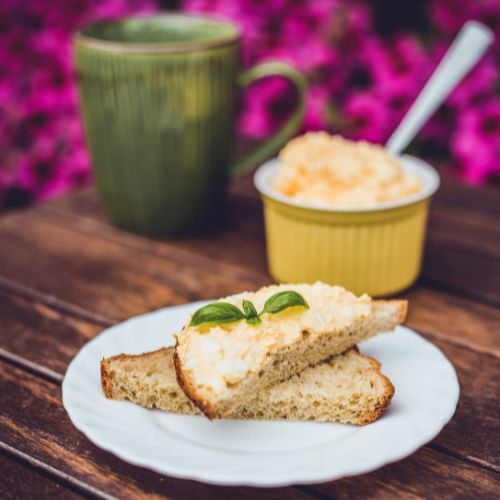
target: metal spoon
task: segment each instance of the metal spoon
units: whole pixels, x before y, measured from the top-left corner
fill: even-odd
[[[488,27],[478,21],[468,21],[464,25],[415,101],[387,142],[386,147],[391,153],[398,155],[405,149],[429,118],[457,85],[479,60],[494,40],[494,35]]]

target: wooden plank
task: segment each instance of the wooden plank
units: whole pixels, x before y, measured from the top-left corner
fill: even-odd
[[[432,203],[429,221],[428,240],[428,247],[438,246],[484,256],[500,261],[500,254],[499,250],[500,244],[500,215],[494,216],[488,213],[474,212],[467,208],[457,207],[447,203]]]
[[[498,187],[486,186],[479,187],[466,185],[462,183],[450,180],[446,180],[442,184],[435,197],[436,200],[448,203],[457,207],[463,207],[470,211],[481,212],[484,214],[491,214],[497,217],[500,211],[500,200]]]
[[[451,182],[445,182],[432,202],[429,232],[429,239],[442,246],[446,244],[454,248],[473,250],[500,259],[498,248],[500,241],[500,226],[498,222],[500,215],[500,197],[497,190],[484,188],[479,189]],[[243,224],[251,224],[259,230],[258,238],[262,239],[261,205],[257,193],[253,187],[251,178],[245,178],[232,185],[228,212],[243,209],[246,217],[239,218]],[[100,206],[97,196],[93,190],[89,190],[58,200],[44,206],[41,210],[49,210],[106,223],[106,218]]]
[[[47,464],[51,467],[68,474],[105,494],[110,494],[124,498],[133,498],[139,495],[147,494],[154,498],[162,496],[188,498],[282,498],[307,498],[309,489],[282,489],[224,488],[164,477],[148,470],[126,464],[110,454],[95,447],[73,427],[60,403],[60,389],[53,384],[37,379],[23,371],[5,364],[0,364],[0,388],[5,397],[5,410],[0,417],[0,441]],[[339,491],[360,493],[373,491],[386,496],[398,491],[424,497],[440,488],[440,481],[431,480],[453,472],[449,487],[450,493],[458,493],[463,488],[473,488],[479,498],[484,498],[499,485],[494,474],[447,455],[423,449],[411,458],[375,473],[318,487],[329,495],[339,486]],[[394,484],[400,489],[394,489]]]
[[[445,499],[488,498],[496,498],[500,489],[500,476],[447,456],[443,461],[443,456],[435,451],[424,448],[405,460],[384,467],[370,474],[360,476],[355,479],[347,478],[331,483],[316,485],[315,489],[331,498],[340,500],[363,499],[367,498],[384,500],[390,498],[418,499],[427,498]]]
[[[459,379],[461,393],[456,413],[451,421],[434,441],[432,445],[438,445],[458,456],[465,457],[472,462],[500,472],[500,448],[495,437],[500,435],[500,421],[498,417],[498,409],[500,405],[500,364],[497,357],[476,352],[438,340],[433,341],[442,350],[454,366]]]
[[[423,281],[430,285],[443,287],[448,290],[456,291],[469,295],[492,305],[500,306],[500,263],[495,259],[489,257],[476,255],[443,247],[434,246],[427,249],[422,272]]]
[[[0,290],[0,316],[2,320],[2,328],[0,332],[0,354],[5,358],[11,359],[23,366],[53,380],[61,381],[69,362],[81,346],[100,332],[103,326],[76,318],[41,303],[6,294]]]
[[[71,294],[66,293],[63,282],[58,288],[59,280],[43,281],[43,275],[35,282],[29,270],[31,263],[31,253],[22,255],[18,252],[5,256],[7,260],[25,259],[16,265],[18,270],[7,275],[12,280],[22,280],[25,285],[33,289],[43,282],[42,295],[38,300],[49,294],[65,301],[66,310],[71,306],[79,315],[86,308],[86,318],[99,312],[99,320],[110,321],[157,307],[169,302],[181,302],[186,295],[180,288],[180,297],[176,296],[177,288],[170,289],[142,275],[142,269],[148,269],[151,276],[160,276],[167,266],[171,271],[170,280],[181,281],[186,271],[195,276],[204,276],[206,281],[219,281],[216,290],[222,295],[244,289],[256,288],[272,281],[265,269],[264,249],[252,244],[253,238],[244,243],[235,242],[231,232],[225,231],[217,241],[209,235],[200,235],[173,242],[147,239],[120,231],[100,222],[80,217],[48,215],[43,212],[25,214],[26,225],[48,234],[56,234],[61,243],[49,252],[39,256],[47,269],[57,268],[61,259],[70,263],[70,267],[78,266],[71,279]],[[500,310],[427,287],[418,286],[401,295],[410,299],[410,325],[418,329],[422,328],[426,331],[485,352],[500,352],[495,333],[500,319]],[[73,261],[74,247],[104,249],[111,247],[121,258],[105,259],[112,275],[124,274],[118,283],[106,282],[96,288],[86,271],[96,267],[94,254],[97,250],[80,257],[80,263]],[[142,254],[140,266],[127,266],[126,259],[130,256],[136,259],[138,254]],[[205,298],[217,297],[217,292],[209,296],[203,281],[199,287]],[[139,281],[142,285],[141,297],[137,297],[136,288]],[[115,299],[119,288],[120,300]],[[2,233],[2,221],[0,221],[0,236]],[[127,271],[120,273],[123,266]]]
[[[448,200],[444,202],[439,197],[432,206],[423,272],[424,277],[429,283],[460,292],[464,292],[496,305],[500,305],[500,225],[500,207],[495,214],[457,205],[451,205]],[[226,263],[238,265],[267,274],[265,263],[265,249],[263,241],[263,229],[260,203],[250,187],[240,182],[234,188],[229,207],[230,219],[225,229],[206,235],[195,235],[182,239],[170,239],[171,243],[184,250],[196,251],[219,261],[223,258]],[[40,211],[56,219],[66,218],[66,224],[75,223],[75,219],[80,219],[79,228],[85,227],[86,231],[98,231],[101,236],[107,231],[116,236],[117,231],[110,229],[93,195],[88,193],[75,200],[61,201]],[[83,209],[77,213],[77,205],[83,203]],[[122,231],[120,235],[123,242],[128,239]],[[480,193],[476,193],[474,199],[480,200]]]
[[[0,275],[5,280],[18,283],[49,296],[54,296],[63,301],[83,307],[113,321],[171,304],[176,304],[238,292],[254,287],[255,283],[246,280],[237,274],[232,275],[227,272],[221,273],[216,270],[206,271],[186,265],[181,266],[169,259],[93,237],[72,230],[33,219],[22,214],[0,218],[0,260],[3,264],[0,268]]]
[[[474,301],[433,289],[427,286],[419,285],[401,295],[409,300],[409,311],[406,323],[410,327],[439,339],[446,341],[488,354],[494,355],[500,358],[500,345],[498,339],[500,324],[500,309]]]
[[[271,279],[267,273],[265,263],[265,247],[262,238],[256,238],[243,237],[236,218],[244,216],[235,210],[231,211],[232,220],[227,221],[227,226],[209,233],[167,238],[147,238],[124,231],[107,224],[105,220],[96,219],[52,209],[51,207],[44,206],[25,215],[55,225],[60,225],[88,235],[117,243],[128,248],[140,250],[184,264],[219,273],[229,272],[236,279],[253,282],[258,286],[265,279],[267,283]]]
[[[497,418],[497,410],[500,404],[500,364],[495,356],[474,351],[460,345],[451,344],[435,336],[430,339],[441,348],[455,366],[459,376],[462,390],[461,400],[455,417],[435,442],[452,454],[464,456],[477,463],[494,468],[498,460],[491,442],[491,436],[500,433],[500,423]],[[82,345],[101,330],[100,326],[67,316],[46,306],[16,297],[8,297],[0,293],[0,313],[3,328],[0,333],[4,359],[12,359],[22,366],[27,366],[43,375],[48,371],[55,373],[52,379],[61,381],[67,365]],[[22,363],[19,358],[27,362]]]
[[[164,259],[169,260],[171,272],[179,272],[179,263],[200,272],[205,272],[208,281],[213,274],[228,273],[228,282],[233,283],[243,277],[251,288],[260,281],[266,279],[265,271],[259,270],[255,272],[256,279],[252,279],[251,274],[252,265],[263,262],[263,252],[255,258],[255,252],[248,251],[248,247],[254,250],[261,245],[258,234],[261,229],[258,222],[244,223],[241,229],[238,225],[234,232],[224,230],[225,242],[232,242],[228,252],[221,253],[221,246],[217,242],[210,247],[208,254],[202,251],[204,241],[215,241],[208,235],[202,235],[196,238],[188,238],[186,242],[179,240],[174,243],[154,242],[154,248],[143,247],[142,238],[137,237],[132,243],[124,232],[120,237],[127,241],[125,246],[127,254],[140,255],[150,263],[150,253],[157,260],[152,264],[148,263],[148,276],[154,276],[146,287],[162,286],[162,279],[156,286],[158,267]],[[410,317],[410,325],[427,330],[435,338],[445,338],[454,342],[457,346],[442,343],[442,347],[457,365],[461,364],[453,359],[453,355],[463,358],[463,353],[475,348],[485,352],[498,352],[495,348],[494,326],[498,324],[497,310],[437,291],[424,292],[420,287],[410,292],[413,304],[417,304],[414,315]],[[464,452],[452,447],[462,439],[463,434],[470,433],[469,428],[474,425],[483,431],[485,436],[498,431],[498,427],[490,427],[496,423],[491,416],[498,402],[490,395],[499,392],[493,382],[499,377],[495,370],[494,358],[472,352],[473,356],[469,356],[458,372],[463,386],[475,388],[476,396],[469,394],[465,410],[459,406],[457,418],[464,413],[459,427],[453,427],[453,421],[433,445],[458,455]],[[479,439],[473,432],[470,440],[465,443],[466,450],[464,455],[468,461],[493,469],[497,467],[498,457],[490,444],[489,448],[486,439]],[[75,238],[71,248],[77,248],[86,241],[88,245],[94,245],[97,236],[105,245],[99,244],[101,250],[111,243],[111,247],[122,246],[122,242],[108,237],[101,223],[102,234],[95,235],[93,226],[84,239],[79,236],[75,236],[76,232],[82,232],[80,227],[76,231],[69,228],[58,227],[59,241],[65,247],[65,239]],[[58,339],[64,339],[64,331],[68,338],[75,336],[78,342],[84,342],[86,338],[93,335],[100,327],[91,323],[89,327],[85,321],[71,318],[75,322],[53,334]],[[13,350],[20,353],[29,352],[28,345],[36,335],[32,323],[38,324],[35,316],[28,319],[27,324],[15,330],[17,344]],[[92,309],[93,304],[98,304],[102,290],[98,289],[93,301],[87,297],[82,302],[76,293],[82,284],[88,285],[88,281],[81,277],[78,266],[73,266],[79,281],[74,285],[75,291],[67,304]],[[56,316],[61,314],[60,301],[68,299],[67,295],[57,293],[54,322],[47,321],[39,331],[54,330],[56,324],[61,323],[61,319]],[[49,260],[43,262],[48,271],[54,268],[53,264],[70,258],[67,249],[63,251],[54,251]],[[126,264],[127,257],[115,260],[111,259],[105,260],[110,266]],[[47,221],[41,221],[31,221],[34,226],[53,227],[54,223]],[[12,314],[11,319],[19,318],[25,305],[18,303],[16,312]],[[473,371],[477,370],[477,366],[485,367],[483,379],[478,379]],[[246,210],[244,200],[237,206],[243,211],[237,213],[236,221],[242,220],[242,212]],[[43,317],[47,314],[42,310],[47,307],[48,302],[36,304]],[[211,268],[216,259],[222,259],[222,265],[214,271]],[[481,421],[471,424],[470,417],[473,409],[476,419],[481,417]],[[59,366],[52,366],[54,372],[58,373],[65,363],[59,360]],[[42,292],[47,298],[54,285],[50,284],[48,293],[46,287],[42,287]],[[26,286],[36,290],[32,283],[37,282],[30,277]],[[482,413],[478,412],[478,408],[486,413],[486,424],[482,419]],[[138,267],[133,266],[132,276],[141,271]],[[47,347],[45,354],[51,358],[52,348]],[[79,330],[83,326],[89,330],[80,335]],[[182,248],[181,257],[177,256],[176,248]],[[96,224],[95,220],[84,218],[79,219]],[[12,309],[12,303],[8,301],[5,310]],[[15,280],[15,275],[7,274],[7,278]],[[79,266],[84,269],[86,262],[82,261]],[[434,299],[439,306],[432,309]],[[17,339],[22,337],[22,332],[26,333],[23,341]],[[137,303],[132,301],[132,309],[137,307]],[[255,248],[247,244],[255,241]],[[22,269],[29,270],[29,266],[22,265]],[[31,352],[36,353],[36,342]],[[41,340],[37,348],[43,349]],[[479,399],[485,390],[484,400]],[[23,273],[21,283],[26,283]],[[450,354],[454,349],[460,354]],[[238,248],[244,249],[238,256]],[[49,315],[54,313],[49,306]],[[96,254],[92,252],[92,259],[96,258]],[[56,225],[62,225],[58,219]],[[105,312],[99,313],[105,318]],[[35,366],[39,362],[31,361]],[[65,346],[70,350],[75,347]],[[15,300],[25,300],[14,297]],[[494,374],[488,378],[490,372]],[[450,435],[447,429],[451,428]],[[97,256],[102,256],[98,251]],[[151,297],[155,292],[151,291]],[[12,354],[12,348],[8,352]],[[32,243],[36,244],[35,238]],[[143,303],[149,304],[147,300]],[[0,301],[0,312],[2,306]],[[125,305],[123,311],[127,310]],[[0,265],[0,275],[2,270]],[[132,295],[132,291],[127,292]]]
[[[84,233],[117,242],[123,245],[150,251],[156,254],[181,260],[185,256],[191,260],[210,259],[210,266],[235,266],[251,275],[255,273],[265,274],[267,278],[271,279],[267,273],[262,212],[258,200],[232,197],[229,202],[227,218],[223,226],[211,232],[160,238],[144,238],[111,226],[90,193],[80,193],[77,198],[63,199],[68,203],[63,205],[61,200],[41,206],[37,210],[28,212],[26,216],[40,218],[51,223],[64,225]],[[79,212],[75,206],[81,203],[83,208]]]
[[[150,498],[161,498],[168,497],[193,499],[204,498],[224,499],[241,498],[258,498],[271,499],[285,497],[295,499],[306,499],[311,497],[306,492],[291,488],[267,489],[241,488],[231,488],[203,485],[197,482],[180,480],[166,477],[143,468],[132,466],[93,445],[74,428],[61,404],[60,388],[52,383],[37,378],[20,369],[0,362],[0,391],[3,401],[2,412],[0,416],[0,447],[7,446],[40,462],[64,475],[68,475],[92,488],[101,494],[121,498],[137,498],[146,495]]]
[[[0,498],[7,500],[17,500],[38,498],[65,499],[72,500],[84,497],[72,491],[47,477],[37,473],[30,467],[25,466],[0,454]]]

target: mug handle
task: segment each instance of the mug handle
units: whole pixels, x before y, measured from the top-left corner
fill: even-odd
[[[305,109],[305,95],[307,84],[304,76],[292,67],[286,64],[277,62],[267,62],[255,66],[244,72],[240,75],[239,82],[240,87],[245,87],[257,80],[264,77],[271,76],[282,76],[291,82],[297,91],[298,99],[296,108],[285,124],[276,132],[234,164],[231,169],[232,178],[247,172],[273,155],[294,135],[301,125]]]

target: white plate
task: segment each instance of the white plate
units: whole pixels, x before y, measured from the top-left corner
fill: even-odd
[[[365,427],[337,424],[306,422],[275,422],[225,420],[212,422],[203,417],[171,414],[155,410],[147,410],[128,402],[107,400],[101,393],[99,363],[102,358],[120,353],[141,353],[174,343],[171,333],[180,329],[186,320],[188,312],[204,303],[194,303],[164,309],[131,319],[106,330],[83,347],[69,366],[62,385],[63,403],[74,425],[94,443],[126,461],[172,476],[225,485],[278,486],[321,482],[371,471],[385,464],[404,458],[435,437],[454,414],[459,394],[459,385],[453,367],[439,349],[408,328],[398,326],[397,333],[380,335],[361,345],[362,352],[378,359],[382,364],[382,370],[393,382],[396,392],[389,410],[379,421]]]

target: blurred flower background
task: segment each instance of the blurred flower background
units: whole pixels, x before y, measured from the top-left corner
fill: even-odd
[[[499,182],[500,173],[500,0],[198,0],[171,1],[145,0],[1,0],[0,10],[0,206],[20,206],[59,195],[92,182],[92,177],[79,114],[72,58],[71,33],[90,21],[132,14],[145,14],[168,8],[215,14],[236,21],[243,30],[243,61],[246,66],[262,61],[276,59],[290,63],[306,74],[310,84],[304,130],[321,129],[375,142],[384,142],[406,111],[455,35],[467,19],[477,19],[489,25],[497,35],[495,46],[454,92],[412,145],[412,152],[424,156],[469,183]],[[250,88],[243,97],[238,125],[239,133],[251,139],[262,138],[277,128],[293,105],[294,94],[284,81],[269,79]]]

